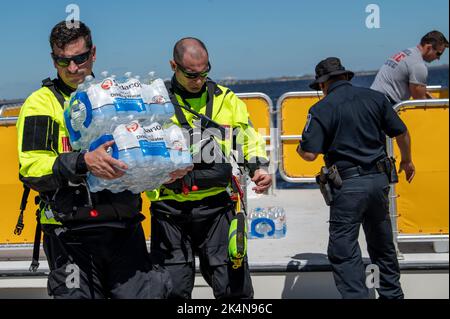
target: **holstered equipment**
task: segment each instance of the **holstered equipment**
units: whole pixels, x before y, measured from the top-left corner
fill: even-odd
[[[321,192],[327,205],[330,206],[333,202],[333,195],[332,188],[339,189],[342,185],[342,181],[350,178],[373,174],[385,173],[387,176],[390,184],[398,182],[398,178],[394,157],[385,157],[377,162],[372,168],[366,169],[360,166],[351,167],[340,171],[339,172],[335,164],[329,168],[325,167],[322,167],[320,172],[316,177],[316,182],[319,184]]]
[[[396,166],[395,164],[396,162],[395,158],[391,157],[387,157],[377,162],[377,166],[380,170],[384,170],[384,171],[387,175],[390,184],[398,183],[398,176]]]
[[[334,187],[339,189],[342,185],[342,180],[339,174],[338,168],[334,165],[329,168],[325,167],[326,166],[321,167],[320,173],[316,177],[316,182],[319,184],[320,190],[324,198],[326,205],[330,206],[333,202],[333,196],[332,192],[331,185]]]

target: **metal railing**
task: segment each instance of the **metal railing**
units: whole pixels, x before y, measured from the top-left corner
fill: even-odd
[[[0,120],[0,126],[5,126],[5,127],[9,126],[13,126],[15,125],[17,121],[17,117],[1,117]]]
[[[285,99],[295,97],[317,97],[319,98],[323,96],[322,91],[299,91],[297,92],[289,92],[284,94],[278,99],[276,109],[278,112],[277,117],[278,151],[278,170],[283,180],[287,182],[294,183],[315,183],[316,181],[314,177],[292,177],[287,174],[284,169],[283,150],[283,141],[300,141],[303,135],[282,135],[282,105]],[[303,129],[299,127],[299,130]]]
[[[272,177],[272,184],[271,188],[272,192],[276,189],[276,173],[278,166],[278,145],[277,132],[274,127],[273,114],[277,114],[277,110],[273,110],[273,104],[271,98],[267,95],[263,93],[257,92],[253,92],[249,93],[239,93],[235,94],[240,98],[260,98],[266,101],[268,106],[269,116],[269,136],[265,135],[263,137],[265,141],[269,140],[270,142],[269,150],[270,166],[270,173]]]
[[[0,118],[4,116],[3,113],[5,113],[8,111],[15,110],[19,111],[24,101],[22,100],[14,100],[12,101],[4,102],[0,104]]]
[[[277,131],[278,139],[277,137],[278,161],[278,168],[280,175],[284,181],[292,183],[315,183],[315,177],[294,177],[290,176],[286,173],[284,169],[283,150],[283,141],[300,141],[302,137],[301,135],[282,135],[282,105],[285,99],[295,97],[316,97],[319,99],[323,97],[323,91],[299,91],[297,92],[288,92],[284,94],[278,99],[276,107],[276,111],[278,112],[277,119]],[[439,85],[433,86],[427,86],[427,92],[431,93],[440,91],[444,88]],[[429,99],[431,100],[423,100],[429,103],[441,100],[433,99],[435,100]],[[406,101],[403,103],[413,103],[419,100],[412,100],[410,101]],[[299,127],[299,131],[304,128]]]

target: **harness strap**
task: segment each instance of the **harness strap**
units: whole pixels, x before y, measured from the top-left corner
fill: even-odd
[[[65,98],[64,97],[61,92],[57,90],[54,83],[50,78],[45,78],[47,79],[42,80],[42,87],[47,87],[55,96],[59,102],[62,108],[64,109]]]
[[[38,208],[36,215],[36,227],[34,241],[33,247],[32,262],[29,268],[30,273],[31,272],[36,272],[39,266],[40,243],[41,237],[41,232],[40,213],[39,215],[40,210]]]
[[[20,213],[15,227],[14,234],[18,235],[22,235],[21,234],[24,227],[23,218],[24,209],[25,211],[27,204],[27,200],[30,192],[30,188],[24,184],[23,187],[24,188],[21,201],[20,209]]]

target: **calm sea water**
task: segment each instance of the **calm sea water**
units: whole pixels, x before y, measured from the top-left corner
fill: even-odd
[[[311,90],[308,85],[310,84],[312,80],[293,80],[295,81],[274,82],[249,84],[231,85],[228,87],[236,93],[259,92],[267,94],[272,99],[273,105],[275,105],[279,97],[286,92],[299,91],[306,91]],[[428,77],[428,85],[440,85],[448,88],[448,68],[440,68],[438,69],[430,69]],[[351,80],[354,85],[365,87],[370,87],[376,75],[368,75],[366,76],[356,76]]]
[[[260,92],[264,93],[271,98],[274,106],[276,105],[278,98],[286,92],[299,91],[307,91],[311,89],[308,86],[311,80],[298,80],[294,81],[276,82],[250,84],[232,85],[228,87],[236,93]],[[439,85],[444,87],[448,87],[448,68],[442,68],[438,69],[430,69],[428,77],[428,85]],[[315,184],[304,185],[285,182],[277,172],[277,188],[282,189],[297,188],[318,188]],[[366,76],[356,76],[351,80],[354,85],[365,87],[370,87],[376,75],[368,75]],[[303,128],[299,126],[299,135]]]

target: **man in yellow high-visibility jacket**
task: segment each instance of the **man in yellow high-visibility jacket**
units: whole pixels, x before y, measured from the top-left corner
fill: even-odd
[[[253,298],[253,289],[247,259],[239,269],[233,269],[227,253],[229,225],[234,213],[234,206],[227,191],[232,177],[232,166],[221,156],[228,157],[232,148],[233,135],[237,135],[237,143],[241,144],[244,163],[256,185],[254,190],[259,193],[266,191],[273,181],[268,173],[268,162],[264,141],[251,125],[246,105],[229,89],[215,83],[207,77],[211,67],[207,50],[203,42],[195,38],[184,38],[175,43],[173,59],[170,63],[174,75],[168,87],[176,112],[173,121],[187,130],[199,130],[199,122],[193,122],[193,115],[176,104],[183,105],[211,119],[226,128],[225,136],[211,139],[203,134],[199,142],[191,133],[194,169],[181,179],[171,181],[158,189],[147,193],[151,201],[152,227],[151,253],[153,261],[164,264],[172,275],[173,287],[171,297],[191,299],[195,274],[195,254],[199,257],[202,275],[212,288],[216,298]]]
[[[63,104],[92,71],[96,56],[96,48],[93,44],[89,28],[79,20],[79,27],[71,27],[63,20],[53,28],[50,37],[52,57],[58,76],[55,80],[44,80],[42,88],[32,93],[23,104],[17,123],[20,170],[20,179],[26,186],[39,192],[40,208],[40,224],[44,233],[43,244],[50,270],[48,278],[48,293],[56,298],[85,299],[114,298],[164,298],[170,286],[170,275],[159,273],[151,279],[152,273],[142,225],[141,197],[128,191],[114,194],[107,190],[91,194],[86,184],[86,176],[88,172],[105,179],[115,179],[123,175],[127,168],[126,164],[111,157],[106,151],[113,143],[108,142],[91,152],[72,152],[63,116]],[[40,229],[38,234],[34,250],[39,252]],[[163,284],[162,277],[169,286]]]

